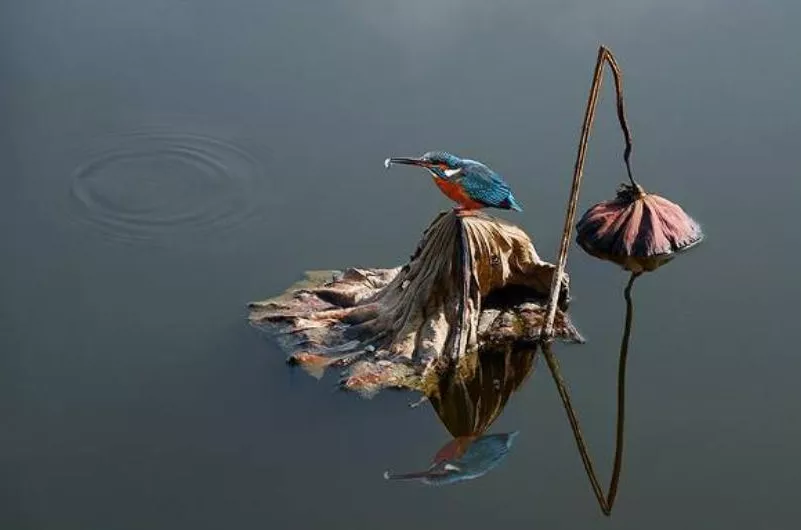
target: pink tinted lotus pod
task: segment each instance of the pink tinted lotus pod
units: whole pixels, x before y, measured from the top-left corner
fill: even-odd
[[[638,185],[624,185],[619,189],[615,200],[600,203],[590,208],[577,223],[577,243],[588,253],[598,258],[614,262],[633,272],[651,271],[672,259],[676,254],[686,250],[700,242],[704,238],[700,226],[676,204],[662,197],[647,193]]]

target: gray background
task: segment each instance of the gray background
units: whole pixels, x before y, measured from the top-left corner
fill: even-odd
[[[118,0],[5,0],[0,12],[0,527],[12,529],[483,528],[500,525],[552,528],[797,528],[800,435],[797,328],[801,324],[798,229],[801,66],[797,33],[801,4],[794,1],[755,2],[693,1],[529,2],[432,0],[319,2]],[[480,480],[441,489],[382,481],[383,469],[419,469],[448,437],[429,408],[406,408],[407,395],[390,394],[368,401],[333,392],[334,377],[318,382],[286,368],[274,344],[244,324],[245,302],[279,293],[308,269],[395,265],[405,260],[429,220],[449,203],[420,171],[382,168],[384,157],[442,149],[485,161],[507,178],[526,212],[504,215],[527,228],[543,258],[554,260],[591,70],[600,41],[612,47],[623,67],[635,142],[634,170],[645,187],[676,201],[701,222],[709,239],[696,251],[639,281],[631,364],[627,458],[616,512],[610,521],[599,516],[545,364],[511,402],[492,431],[522,431],[503,466]],[[559,351],[596,458],[605,477],[611,462],[617,341],[621,333],[623,271],[585,256],[574,246],[568,263],[574,290],[573,316],[590,343]],[[612,196],[623,175],[611,92],[604,91],[579,209]]]

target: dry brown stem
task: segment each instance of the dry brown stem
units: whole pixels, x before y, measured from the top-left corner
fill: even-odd
[[[610,515],[616,496],[622,462],[623,440],[623,422],[625,391],[625,367],[631,321],[630,283],[625,292],[627,303],[627,325],[621,350],[618,385],[618,410],[615,460],[608,496],[603,493],[576,415],[571,403],[567,386],[560,372],[557,360],[550,347],[553,336],[553,326],[556,316],[559,286],[565,269],[585,163],[588,141],[594,120],[603,79],[603,65],[608,63],[613,75],[616,92],[617,113],[625,142],[624,159],[629,179],[634,188],[641,189],[634,180],[630,163],[632,148],[632,137],[626,119],[622,88],[622,74],[611,51],[601,45],[599,50],[585,112],[579,141],[571,186],[557,262],[546,312],[546,320],[542,330],[543,352],[569,420],[580,454],[581,458],[600,508],[605,515]]]

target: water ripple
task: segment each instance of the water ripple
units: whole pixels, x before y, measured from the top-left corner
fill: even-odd
[[[189,133],[135,132],[103,138],[104,146],[73,172],[70,192],[75,216],[113,238],[131,241],[164,240],[201,233],[205,235],[228,230],[244,222],[256,212],[264,173],[263,168],[256,158],[241,147],[220,139]]]

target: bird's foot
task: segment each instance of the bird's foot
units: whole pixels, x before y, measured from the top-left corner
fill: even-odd
[[[453,208],[454,213],[458,217],[470,216],[475,215],[480,211],[474,208],[469,208],[464,206],[458,205]]]

